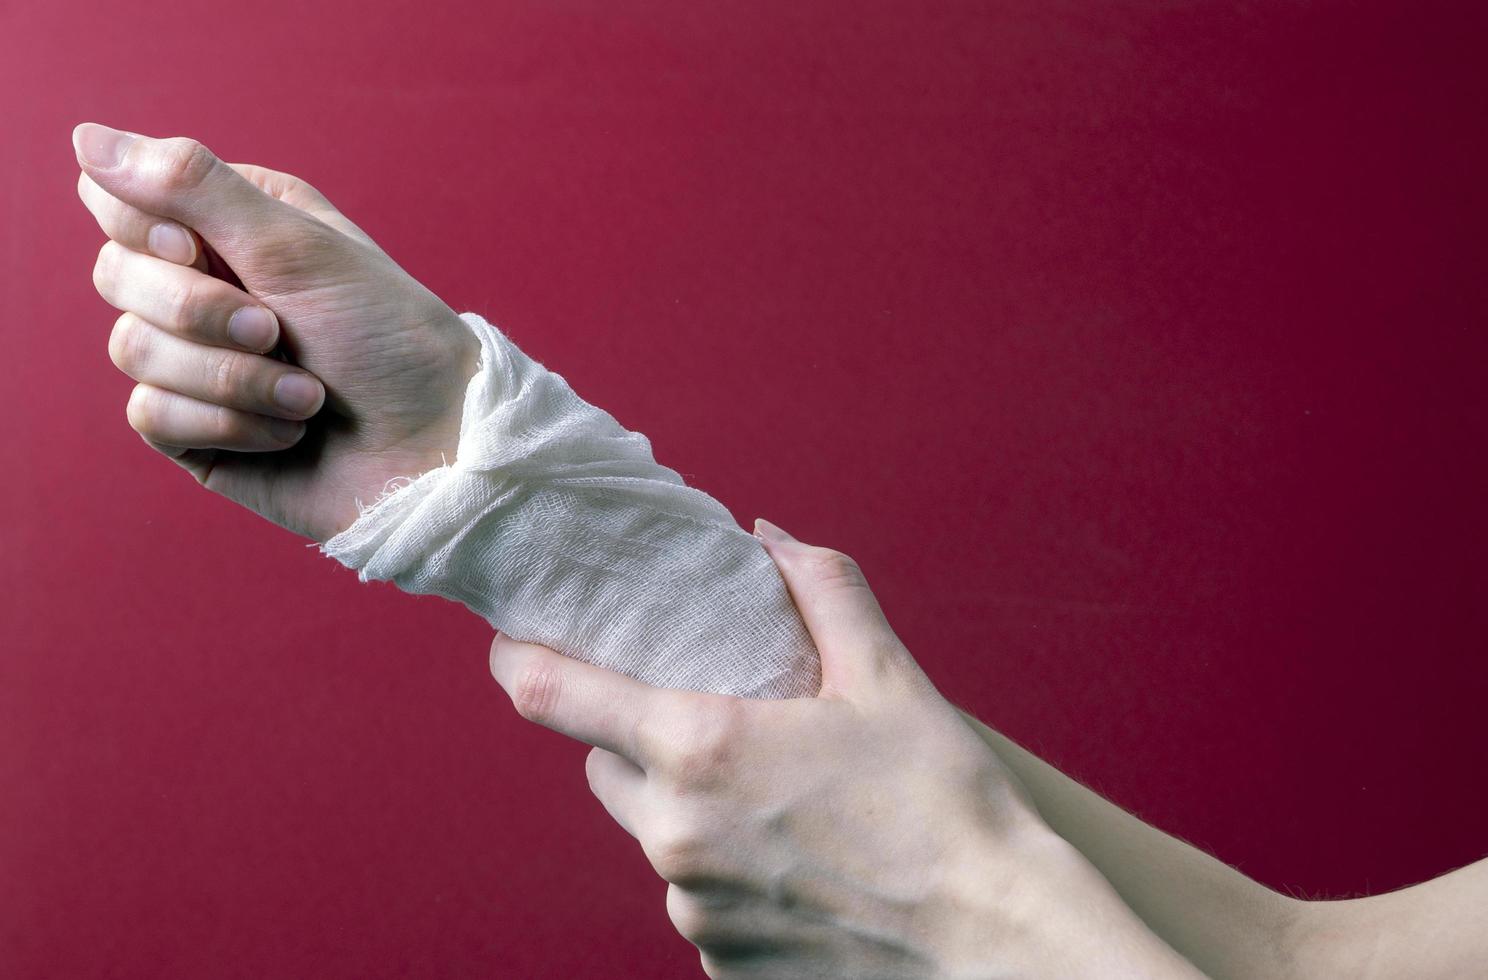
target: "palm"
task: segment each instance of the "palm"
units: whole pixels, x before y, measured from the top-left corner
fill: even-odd
[[[268,193],[298,208],[306,217],[289,235],[277,230],[273,240],[259,241],[230,267],[210,248],[202,249],[204,270],[238,284],[272,308],[280,320],[282,356],[322,379],[327,391],[325,406],[309,424],[305,437],[291,449],[269,454],[195,449],[178,458],[204,486],[297,533],[323,541],[356,518],[356,501],[371,502],[392,477],[415,475],[453,456],[465,381],[473,370],[476,343],[445,304],[395,264],[370,239],[307,184],[283,174],[244,165],[233,167]]]

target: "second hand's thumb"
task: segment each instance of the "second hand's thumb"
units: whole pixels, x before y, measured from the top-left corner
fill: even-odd
[[[755,533],[775,562],[822,659],[822,696],[870,697],[888,676],[901,668],[910,657],[890,627],[857,562],[839,551],[804,544],[769,521],[756,520]]]

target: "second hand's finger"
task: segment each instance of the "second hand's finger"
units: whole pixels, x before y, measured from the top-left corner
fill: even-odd
[[[579,661],[537,644],[520,642],[499,633],[491,645],[490,670],[523,718],[588,744],[610,750],[646,770],[665,755],[664,735],[671,720],[679,713],[681,703],[702,695],[655,688],[623,674]]]

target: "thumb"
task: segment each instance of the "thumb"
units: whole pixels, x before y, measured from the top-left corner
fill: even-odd
[[[73,140],[79,164],[90,179],[114,197],[139,210],[176,221],[195,230],[249,285],[238,263],[264,248],[265,240],[298,240],[297,249],[304,251],[306,227],[320,224],[289,204],[269,195],[194,139],[179,137],[156,139],[91,123],[82,123],[74,129]]]
[[[757,519],[755,533],[775,562],[822,659],[822,696],[855,699],[870,696],[891,676],[919,669],[890,627],[858,564],[850,557],[834,550],[806,545],[764,519]]]

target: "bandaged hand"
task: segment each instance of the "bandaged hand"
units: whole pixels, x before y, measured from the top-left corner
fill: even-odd
[[[293,531],[322,542],[354,522],[360,501],[375,499],[390,478],[418,475],[454,455],[464,388],[474,369],[480,345],[451,309],[400,267],[313,187],[295,177],[256,166],[225,163],[190,138],[154,139],[84,123],[72,134],[79,164],[78,193],[107,236],[94,269],[95,288],[121,312],[107,345],[114,364],[137,382],[126,407],[127,419],[146,442],[190,471],[202,485]]]
[[[668,882],[666,909],[681,935],[697,946],[709,977],[1198,976],[1127,908],[1097,871],[1043,823],[1016,779],[935,688],[890,628],[857,565],[839,553],[802,544],[762,521],[756,530],[782,575],[821,655],[822,685],[819,697],[761,701],[662,689],[498,635],[491,649],[491,670],[523,717],[594,746],[586,762],[590,786],[609,814],[639,842],[658,874]]]
[[[120,311],[108,344],[114,363],[137,382],[125,414],[146,442],[188,469],[203,485],[320,544],[323,552],[369,579],[394,581],[406,591],[457,600],[499,629],[656,683],[756,697],[786,697],[817,691],[817,656],[771,562],[722,505],[653,459],[648,440],[588,403],[476,313],[457,314],[406,273],[316,190],[297,178],[256,166],[223,163],[195,140],[147,138],[84,123],[72,134],[80,166],[79,193],[108,236],[94,269],[95,287]],[[695,639],[722,634],[734,640],[701,652]]]

